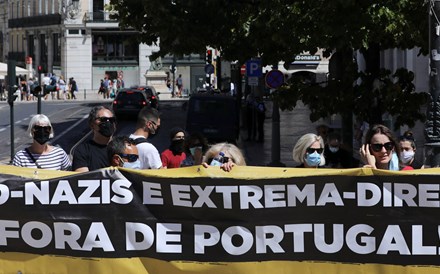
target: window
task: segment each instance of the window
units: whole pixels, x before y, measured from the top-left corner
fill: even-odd
[[[138,43],[133,39],[136,34],[118,33],[120,34],[116,35],[112,32],[106,33],[97,33],[93,34],[92,39],[92,53],[94,61],[100,61],[104,62],[113,61],[133,62],[138,63],[139,47]]]

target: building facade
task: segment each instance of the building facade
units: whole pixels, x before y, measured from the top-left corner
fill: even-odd
[[[122,78],[126,86],[148,84],[149,70],[157,70],[161,76],[170,70],[168,66],[152,66],[149,57],[159,47],[136,43],[137,32],[133,30],[120,30],[117,21],[111,18],[112,12],[109,8],[109,0],[0,0],[0,62],[5,62],[9,59],[16,59],[17,66],[32,68],[35,74],[52,73],[64,76],[66,80],[74,76],[80,90],[97,91],[101,80],[105,77],[112,79]],[[183,74],[187,81],[186,87],[190,88],[193,81],[192,73],[197,74],[204,64],[204,57],[197,55],[189,62],[184,58],[178,58],[177,63],[178,73]]]

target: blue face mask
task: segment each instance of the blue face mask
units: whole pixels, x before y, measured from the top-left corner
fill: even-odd
[[[321,154],[315,151],[315,152],[311,154],[307,153],[306,152],[306,156],[305,160],[307,165],[312,167],[316,167],[320,164],[321,160]]]
[[[141,169],[141,164],[139,159],[133,162],[124,162],[123,167],[126,168],[137,169]]]

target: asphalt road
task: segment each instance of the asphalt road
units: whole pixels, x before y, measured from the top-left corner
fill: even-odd
[[[61,146],[67,153],[80,141],[90,137],[90,130],[87,124],[87,117],[90,110],[94,105],[105,104],[110,105],[111,101],[42,101],[42,113],[48,116],[54,128],[55,136],[51,141],[53,144]],[[37,113],[37,102],[23,102],[15,103],[13,107],[13,125],[14,137],[13,150],[11,150],[11,107],[5,102],[0,102],[0,164],[9,164],[15,152],[29,146],[32,140],[26,133],[29,122],[32,116]],[[157,147],[160,152],[167,148],[169,144],[169,132],[172,127],[176,126],[185,127],[186,115],[186,111],[182,107],[183,101],[176,101],[172,102],[163,102],[160,107],[161,119],[161,128],[157,136],[150,140]],[[129,135],[134,131],[136,117],[131,117],[118,121],[116,135]]]

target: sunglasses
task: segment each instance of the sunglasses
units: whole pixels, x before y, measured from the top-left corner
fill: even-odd
[[[135,154],[116,154],[118,155],[122,158],[124,158],[128,160],[128,162],[134,162],[138,160],[139,156]]]
[[[98,117],[97,120],[98,120],[102,123],[107,122],[115,123],[116,122],[116,118],[114,117]]]
[[[222,165],[224,163],[228,163],[231,158],[231,162],[232,160],[233,162],[232,158],[226,157],[225,155],[222,159],[222,163],[221,161]],[[209,158],[207,162],[209,165],[210,165],[213,159],[214,158]]]
[[[371,149],[375,152],[379,152],[382,151],[382,148],[385,147],[386,151],[391,151],[394,147],[394,146],[393,142],[386,142],[388,143],[380,144],[370,144]]]
[[[52,128],[50,127],[52,126],[41,126],[35,125],[33,128],[34,130],[39,131],[39,130],[43,131],[50,132]]]
[[[307,148],[306,152],[309,154],[313,154],[315,151],[319,153],[317,154],[321,154],[323,152],[323,148],[314,148],[308,147],[310,148]]]

